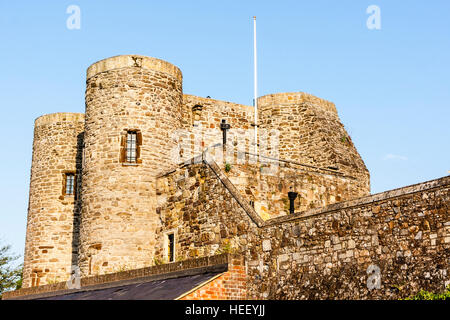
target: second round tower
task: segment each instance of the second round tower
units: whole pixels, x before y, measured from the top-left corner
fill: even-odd
[[[85,139],[82,187],[82,216],[80,238],[79,263],[83,276],[113,272],[125,269],[145,267],[152,264],[155,244],[155,234],[159,225],[159,219],[156,213],[154,177],[175,165],[171,155],[176,145],[171,135],[176,130],[181,127],[182,89],[182,74],[178,68],[167,62],[158,59],[142,56],[129,55],[114,57],[97,62],[90,67],[87,72]]]

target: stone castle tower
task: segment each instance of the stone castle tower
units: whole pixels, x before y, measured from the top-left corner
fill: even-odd
[[[153,265],[161,249],[161,235],[165,230],[160,218],[161,195],[157,195],[157,178],[172,170],[183,161],[199,155],[205,149],[223,141],[222,120],[230,125],[227,145],[248,147],[252,138],[241,144],[238,140],[239,132],[253,132],[253,107],[189,95],[183,95],[181,70],[169,63],[158,59],[135,55],[111,57],[91,65],[87,71],[85,114],[61,113],[46,115],[38,118],[35,123],[24,269],[24,288],[54,282],[67,280],[74,267],[78,266],[84,276]],[[351,140],[340,121],[334,104],[305,93],[298,92],[269,95],[259,98],[259,127],[261,132],[274,129],[278,131],[277,161],[303,167],[295,174],[283,176],[289,183],[285,185],[274,180],[251,179],[246,172],[249,166],[259,170],[261,163],[246,164],[239,176],[231,177],[238,190],[248,196],[257,213],[262,214],[267,206],[265,198],[269,193],[275,204],[269,209],[274,215],[285,214],[283,207],[285,189],[289,188],[305,194],[298,206],[324,205],[366,195],[370,193],[369,173]],[[263,191],[252,185],[253,181],[265,182]],[[312,170],[304,181],[297,178],[307,170]],[[178,152],[181,144],[185,153]],[[251,155],[247,152],[247,161]]]

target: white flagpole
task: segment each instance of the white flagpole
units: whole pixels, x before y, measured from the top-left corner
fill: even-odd
[[[254,152],[256,156],[258,153],[258,112],[257,91],[257,55],[256,34],[256,16],[253,17],[254,23],[254,123],[255,127],[254,138]]]

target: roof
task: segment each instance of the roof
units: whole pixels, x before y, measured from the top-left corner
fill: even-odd
[[[104,289],[84,290],[78,292],[40,298],[36,300],[174,300],[195,288],[217,277],[222,272],[206,272],[206,273],[176,278],[143,282],[127,285],[113,287]]]
[[[115,273],[81,278],[81,287],[77,289],[68,289],[67,283],[63,282],[35,287],[23,288],[15,291],[5,292],[2,298],[6,300],[164,300],[179,299],[209,282],[228,271],[230,261],[236,256],[232,254],[222,254],[215,256],[205,257],[131,270]]]

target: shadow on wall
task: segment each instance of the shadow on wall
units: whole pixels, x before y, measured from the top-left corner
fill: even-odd
[[[84,142],[84,132],[77,135],[77,141],[76,164],[76,183],[75,202],[73,216],[72,242],[72,251],[71,272],[73,272],[72,267],[78,265],[78,251],[80,239],[79,238],[80,233],[81,215],[81,197],[82,175],[83,158]]]

